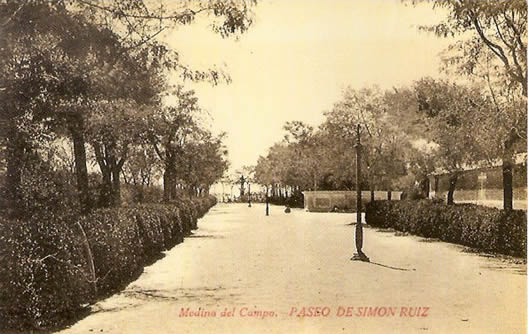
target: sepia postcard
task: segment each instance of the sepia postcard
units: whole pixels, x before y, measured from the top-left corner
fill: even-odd
[[[527,333],[527,42],[527,2],[521,0],[0,0],[0,333]]]

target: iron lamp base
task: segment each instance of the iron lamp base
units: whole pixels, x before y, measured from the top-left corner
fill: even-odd
[[[359,253],[354,253],[353,257],[350,259],[353,261],[357,261],[370,262],[369,258],[362,252],[357,252]]]

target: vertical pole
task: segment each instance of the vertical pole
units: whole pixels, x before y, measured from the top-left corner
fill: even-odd
[[[248,207],[251,207],[251,191],[250,184],[248,181]]]
[[[351,260],[357,260],[362,261],[369,262],[368,257],[362,252],[363,240],[363,232],[361,218],[361,207],[362,203],[361,198],[361,184],[360,186],[361,178],[361,153],[360,130],[360,124],[357,125],[356,134],[357,136],[355,148],[356,148],[356,196],[357,218],[356,229],[355,234],[356,252]]]
[[[358,123],[357,128],[357,134],[355,149],[356,147],[356,205],[357,213],[356,236],[356,244],[357,252],[361,253],[363,238],[361,218],[361,188],[360,184],[361,176],[361,170],[360,166],[361,162],[361,154],[360,131],[360,126]]]
[[[239,180],[240,182],[240,200],[242,203],[242,197],[243,197],[245,193],[244,189],[244,185],[246,182],[246,181],[242,174]]]
[[[266,186],[266,216],[269,216],[269,200],[268,193],[268,189]]]

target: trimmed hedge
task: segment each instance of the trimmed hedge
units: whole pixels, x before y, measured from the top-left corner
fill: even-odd
[[[525,211],[519,210],[508,212],[499,209],[469,204],[446,205],[440,202],[428,200],[413,201],[404,200],[402,201],[377,201],[367,204],[366,211],[366,220],[368,224],[376,227],[393,228],[399,231],[408,232],[412,234],[430,238],[437,238],[441,240],[476,248],[483,251],[498,253],[526,258],[526,249],[527,217]]]
[[[269,197],[269,204],[288,206],[292,208],[304,208],[304,198],[303,196],[300,192],[292,196],[287,197],[283,197],[275,196]]]
[[[141,273],[143,267],[158,257],[160,253],[183,241],[184,237],[197,227],[197,221],[217,202],[213,196],[183,200],[168,204],[152,204],[123,208],[100,209],[84,217],[66,216],[48,216],[30,220],[0,220],[0,262],[0,328],[40,328],[58,325],[73,317],[85,306],[122,288]],[[95,280],[92,274],[89,251],[92,255],[95,274]]]

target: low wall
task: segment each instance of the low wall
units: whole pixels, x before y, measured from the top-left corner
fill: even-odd
[[[455,203],[472,203],[480,205],[499,208],[503,209],[502,167],[499,165],[495,166],[479,168],[461,171],[458,178],[454,195],[454,199]],[[527,197],[528,192],[527,181],[527,177],[526,154],[521,154],[516,157],[516,163],[513,168],[513,201],[514,209],[521,209],[526,210],[528,207]],[[445,174],[433,175],[429,176],[429,198],[437,198],[446,200],[449,187],[449,180],[450,174]]]
[[[327,212],[331,211],[335,208],[339,210],[356,211],[356,191],[303,191],[304,199],[304,208],[310,212]],[[374,200],[388,200],[388,191],[374,191]],[[361,194],[363,204],[370,202],[371,198],[371,191],[362,191]],[[401,195],[401,191],[391,191],[391,200],[400,200]]]
[[[471,203],[490,207],[503,208],[503,189],[490,189],[482,188],[484,189],[472,190],[455,190],[454,195],[454,199],[455,203]],[[513,188],[513,205],[514,209],[520,209],[524,210],[528,209],[528,202],[527,198],[528,188]],[[447,196],[447,191],[443,191],[439,192],[430,192],[429,197],[432,198],[436,198],[446,200]]]

